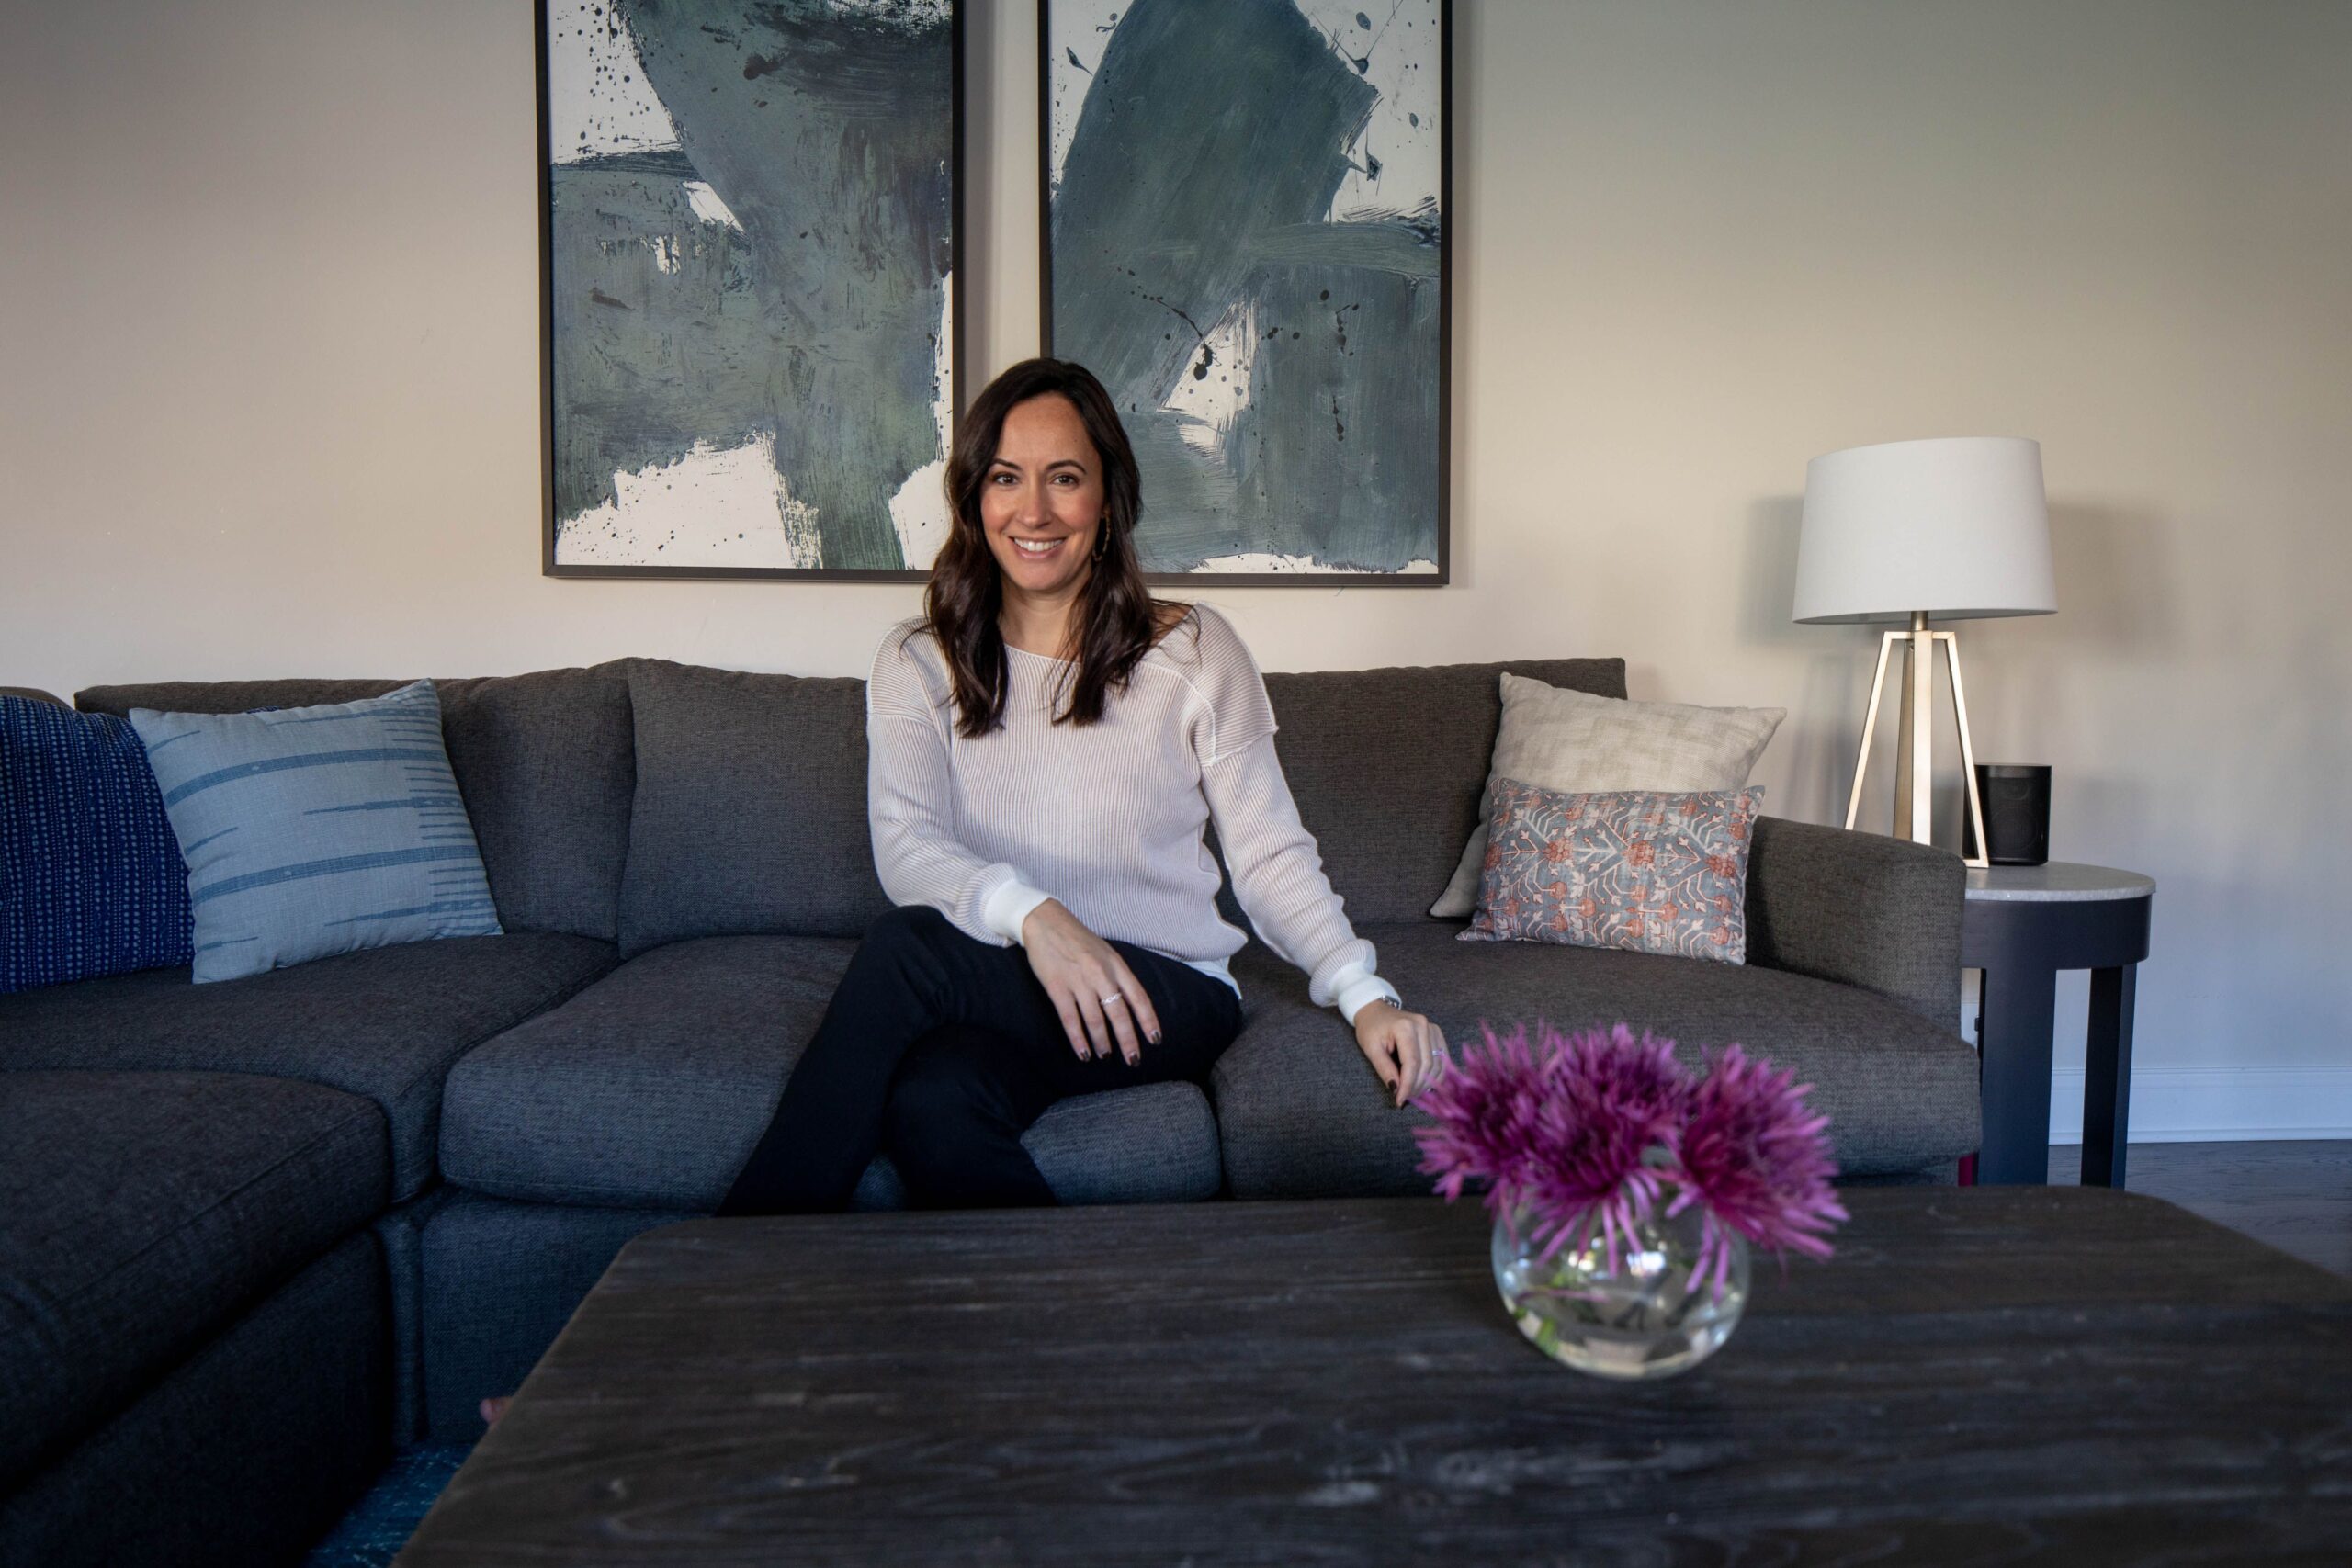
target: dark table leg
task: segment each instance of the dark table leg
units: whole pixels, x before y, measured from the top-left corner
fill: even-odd
[[[2136,974],[2136,964],[2092,971],[2087,1042],[2081,1181],[2086,1185],[2124,1187]]]
[[[2047,1184],[2056,970],[2029,964],[1984,969],[1981,1002],[1981,1093],[1983,1133],[1977,1179],[1981,1184]]]

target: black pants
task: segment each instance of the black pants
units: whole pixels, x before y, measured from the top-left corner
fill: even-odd
[[[1138,1038],[1141,1064],[1130,1066],[1122,1056],[1080,1059],[1023,948],[994,946],[970,938],[928,906],[901,906],[876,920],[854,955],[814,1037],[793,1071],[773,1120],[718,1211],[721,1215],[825,1212],[843,1208],[876,1149],[887,1147],[914,1202],[925,1207],[990,1207],[1052,1204],[1056,1198],[1019,1141],[1024,1130],[1061,1098],[1174,1079],[1203,1081],[1244,1020],[1232,987],[1174,959],[1124,942],[1112,943],[1145,987],[1163,1031],[1159,1044]]]

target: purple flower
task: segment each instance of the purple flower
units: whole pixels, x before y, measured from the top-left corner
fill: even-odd
[[[1838,1172],[1825,1133],[1828,1117],[1809,1112],[1804,1100],[1811,1086],[1793,1086],[1792,1072],[1773,1072],[1767,1062],[1750,1060],[1736,1043],[1710,1062],[1711,1070],[1694,1089],[1681,1133],[1674,1178],[1681,1188],[1669,1214],[1696,1201],[1704,1207],[1702,1262],[1690,1283],[1712,1273],[1719,1292],[1729,1267],[1729,1232],[1784,1257],[1790,1249],[1826,1258],[1834,1250],[1820,1234],[1849,1217],[1829,1184]]]
[[[1808,1089],[1734,1045],[1709,1060],[1708,1076],[1696,1081],[1673,1058],[1673,1042],[1620,1025],[1564,1034],[1540,1022],[1535,1042],[1523,1024],[1503,1038],[1483,1024],[1483,1044],[1467,1047],[1458,1066],[1415,1101],[1432,1120],[1414,1133],[1437,1190],[1452,1201],[1473,1181],[1486,1184],[1485,1205],[1506,1226],[1525,1225],[1543,1259],[1600,1234],[1611,1272],[1632,1231],[1670,1196],[1669,1217],[1696,1202],[1702,1209],[1701,1255],[1689,1288],[1711,1279],[1719,1296],[1727,1280],[1735,1235],[1769,1250],[1830,1256],[1823,1233],[1848,1217],[1829,1184],[1837,1173],[1825,1132],[1828,1118],[1807,1111]]]
[[[1420,1170],[1439,1177],[1437,1190],[1452,1201],[1474,1179],[1487,1181],[1486,1205],[1499,1220],[1514,1224],[1522,1209],[1547,1258],[1571,1240],[1587,1214],[1599,1218],[1612,1263],[1622,1236],[1661,1197],[1660,1167],[1645,1163],[1653,1148],[1670,1150],[1692,1086],[1672,1056],[1672,1043],[1619,1025],[1610,1032],[1591,1028],[1566,1037],[1545,1024],[1532,1046],[1524,1024],[1502,1039],[1485,1027],[1484,1047],[1468,1047],[1460,1065],[1417,1101],[1434,1120],[1415,1133],[1424,1156]]]
[[[1553,1091],[1540,1111],[1532,1156],[1517,1195],[1532,1214],[1532,1228],[1546,1260],[1580,1230],[1576,1218],[1589,1212],[1600,1223],[1609,1267],[1613,1273],[1622,1241],[1661,1197],[1661,1168],[1645,1162],[1654,1148],[1670,1155],[1691,1092],[1690,1080],[1672,1056],[1672,1043],[1644,1033],[1639,1039],[1622,1022],[1607,1032],[1593,1027],[1565,1038],[1546,1029],[1543,1042]]]
[[[1501,1218],[1530,1167],[1543,1106],[1551,1092],[1547,1066],[1530,1043],[1523,1024],[1507,1038],[1498,1038],[1490,1027],[1483,1027],[1484,1045],[1465,1046],[1458,1064],[1415,1101],[1435,1120],[1414,1132],[1424,1156],[1419,1169],[1441,1177],[1435,1188],[1451,1202],[1471,1179],[1487,1182],[1487,1206]]]

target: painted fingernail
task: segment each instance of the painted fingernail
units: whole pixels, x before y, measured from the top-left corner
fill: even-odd
[[[1161,1043],[1162,1035],[1160,1032],[1155,1030],[1147,1036],[1151,1043],[1158,1044]]]

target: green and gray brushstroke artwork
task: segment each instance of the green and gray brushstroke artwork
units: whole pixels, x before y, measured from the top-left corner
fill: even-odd
[[[907,558],[889,503],[910,477],[941,457],[943,304],[951,265],[953,34],[945,0],[604,0],[550,7],[551,23],[596,30],[597,62],[582,101],[630,102],[675,129],[673,141],[575,157],[555,130],[550,179],[554,485],[559,564],[567,560],[565,531],[612,518],[622,488],[700,456],[768,443],[794,565],[841,570],[927,569]],[[652,538],[630,565],[696,568]]]
[[[1394,14],[1387,0],[1367,14],[1345,6],[1330,32],[1307,17],[1299,0],[1137,0],[1119,15],[1090,74],[1076,51],[1054,54],[1056,79],[1084,94],[1051,208],[1053,352],[1090,366],[1112,390],[1142,466],[1145,513],[1137,539],[1148,570],[1188,572],[1221,558],[1264,552],[1312,569],[1388,573],[1437,558],[1440,521],[1441,221],[1434,195],[1408,208],[1332,216],[1334,196],[1352,169],[1379,174],[1363,134],[1379,96],[1359,53]],[[1223,401],[1216,429],[1185,412],[1186,389],[1246,378]],[[1418,39],[1431,80],[1440,68],[1435,5],[1420,6]]]

